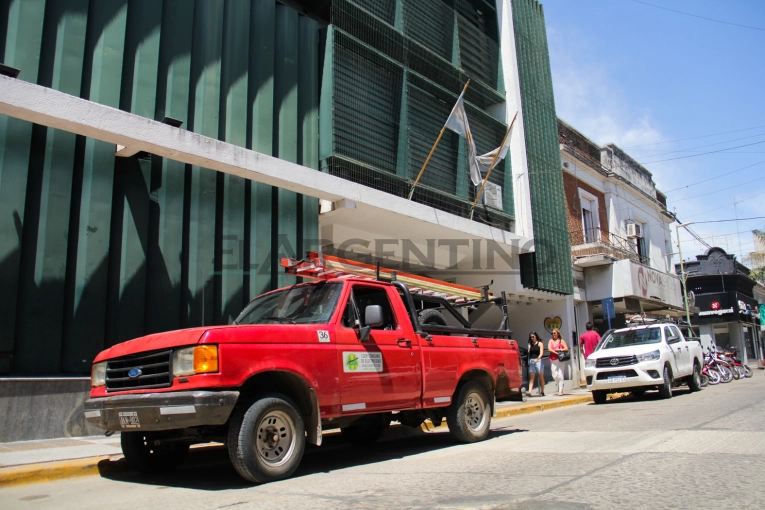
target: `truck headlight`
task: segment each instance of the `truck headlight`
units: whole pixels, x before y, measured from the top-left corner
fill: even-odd
[[[105,384],[106,368],[107,362],[101,362],[99,363],[93,364],[91,372],[91,387],[98,387],[106,385]]]
[[[596,366],[596,360],[594,359],[586,359],[585,362],[585,368],[595,368]]]
[[[177,377],[205,373],[218,372],[218,352],[217,345],[199,345],[175,350],[173,356],[173,375]]]
[[[654,361],[659,360],[661,356],[659,349],[651,352],[643,354],[640,354],[636,356],[638,362]]]

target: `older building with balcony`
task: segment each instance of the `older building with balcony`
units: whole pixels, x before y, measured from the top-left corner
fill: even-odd
[[[608,328],[609,318],[604,316],[602,301],[613,297],[615,316],[610,321],[611,327],[623,326],[630,314],[645,312],[664,315],[678,315],[683,309],[681,284],[671,267],[671,224],[675,218],[667,211],[666,196],[656,189],[651,173],[613,143],[601,147],[559,119],[559,136],[575,288],[573,303],[577,329],[582,332],[586,322],[593,321],[602,334]]]

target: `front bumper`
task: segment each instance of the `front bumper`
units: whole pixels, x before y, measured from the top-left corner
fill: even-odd
[[[207,425],[221,425],[226,423],[235,405],[239,395],[239,391],[186,391],[182,392],[152,393],[94,398],[85,401],[85,419],[92,425],[108,431],[136,431],[140,430],[151,431],[168,430]]]
[[[588,390],[611,390],[616,391],[630,388],[648,386],[657,386],[663,384],[663,372],[664,360],[657,360],[610,368],[585,368],[585,373]],[[608,378],[610,377],[626,375],[622,382],[609,382]]]

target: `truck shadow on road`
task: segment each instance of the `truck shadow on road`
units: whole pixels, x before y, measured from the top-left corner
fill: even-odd
[[[447,432],[435,432],[386,438],[370,446],[359,446],[346,443],[340,434],[326,434],[321,447],[307,446],[302,462],[292,478],[300,477],[410,457],[416,455],[461,446],[453,441]],[[226,446],[211,446],[192,449],[183,465],[171,473],[154,475],[143,474],[129,468],[124,459],[116,462],[102,461],[99,465],[100,476],[116,481],[146,485],[154,485],[160,488],[174,487],[210,491],[257,488],[240,477],[230,463]],[[526,430],[501,427],[491,431],[487,441]]]
[[[608,400],[605,404],[599,404],[603,406],[625,404],[666,400],[661,398],[658,391],[647,391],[646,393],[640,396],[629,394]],[[682,397],[693,394],[688,388],[674,388],[672,391],[673,398]],[[593,406],[598,405],[594,403],[587,404]]]

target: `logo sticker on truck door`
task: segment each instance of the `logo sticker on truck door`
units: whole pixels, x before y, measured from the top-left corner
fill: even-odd
[[[343,352],[343,372],[383,372],[383,362],[382,353],[376,352]]]

